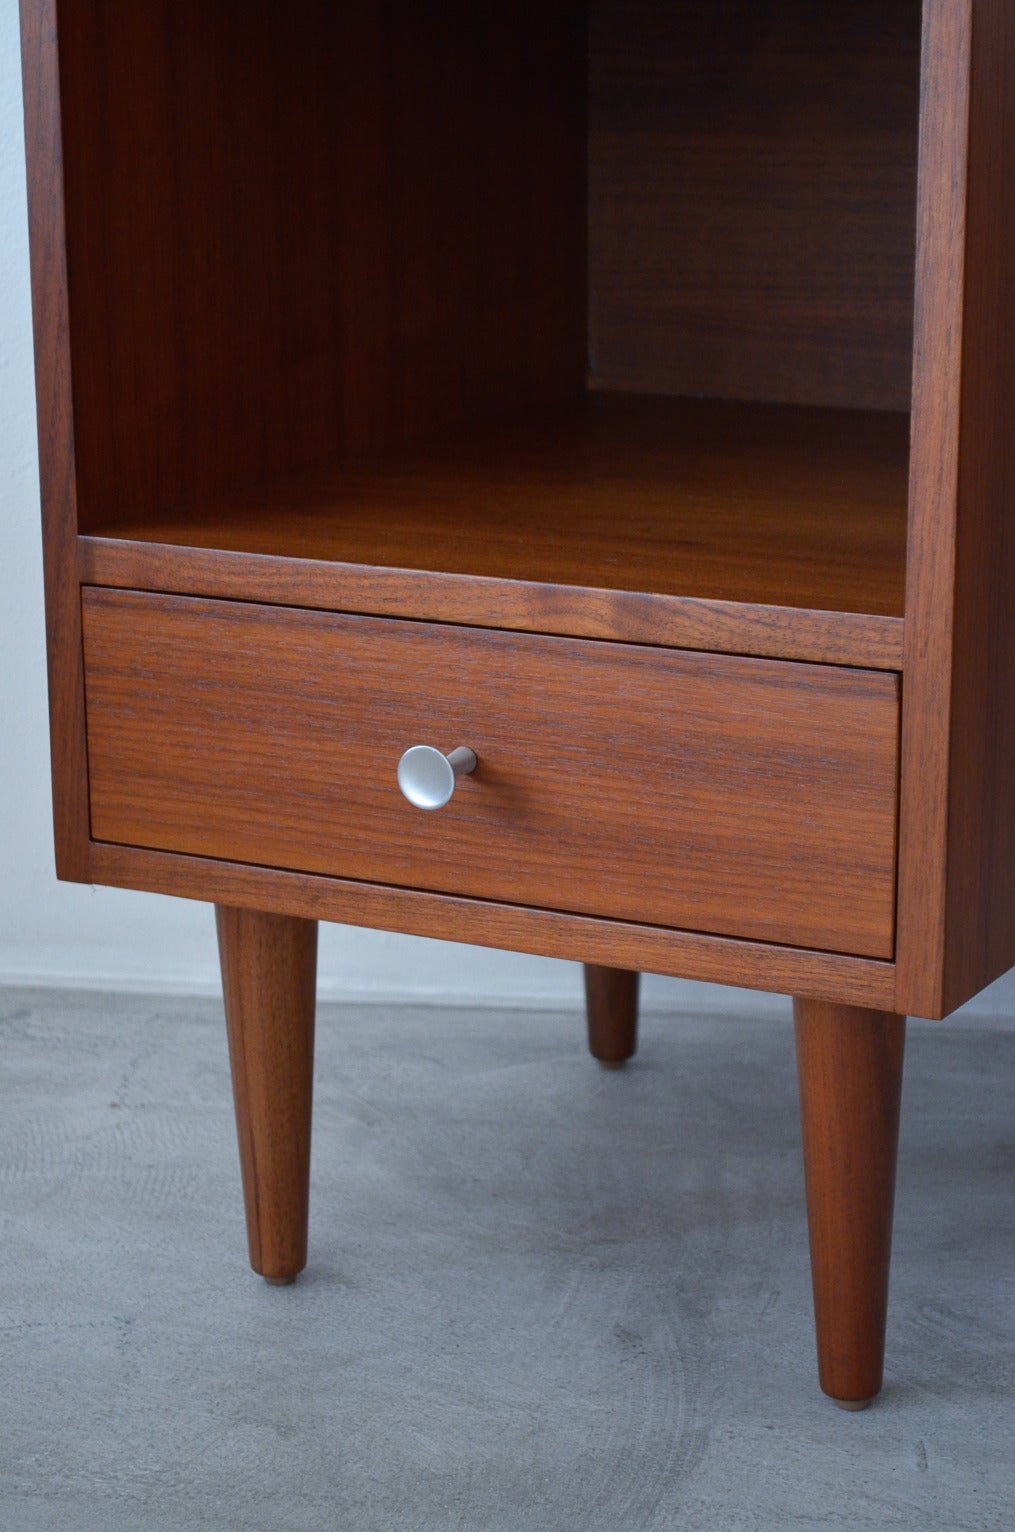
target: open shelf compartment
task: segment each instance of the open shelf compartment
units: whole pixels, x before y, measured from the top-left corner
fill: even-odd
[[[522,0],[508,12],[474,4],[325,7],[316,0],[60,0],[59,15],[79,532],[86,580],[369,610],[890,667],[901,664],[906,546],[921,8],[917,0],[737,3],[708,0]]]

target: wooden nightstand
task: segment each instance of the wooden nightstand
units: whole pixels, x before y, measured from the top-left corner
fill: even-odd
[[[252,1261],[269,1280],[289,1281],[305,1263],[316,921],[322,918],[579,959],[587,965],[590,1044],[605,1065],[634,1052],[639,969],[794,993],[822,1386],[844,1405],[865,1403],[880,1387],[905,1012],[941,1017],[1015,962],[1015,215],[1015,0],[608,0],[339,6],[311,0],[22,0],[59,876],[179,894],[217,904]],[[405,750],[422,744],[453,797],[434,813],[408,803],[395,774]]]

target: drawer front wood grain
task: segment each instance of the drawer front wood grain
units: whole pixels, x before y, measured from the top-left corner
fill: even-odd
[[[893,943],[898,704],[897,679],[884,673],[86,587],[83,603],[92,837],[97,840],[872,957],[890,957]],[[418,743],[475,749],[480,764],[444,809],[428,813],[410,806],[399,793],[395,768],[404,749]]]

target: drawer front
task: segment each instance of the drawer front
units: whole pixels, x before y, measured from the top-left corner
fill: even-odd
[[[897,774],[898,682],[885,673],[187,598],[87,588],[83,600],[92,837],[99,840],[874,957],[892,954]],[[480,762],[443,809],[427,813],[408,804],[397,787],[396,767],[403,750],[417,743],[474,749]]]

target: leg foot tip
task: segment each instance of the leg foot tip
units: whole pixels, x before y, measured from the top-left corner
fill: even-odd
[[[273,1286],[285,1286],[292,1285],[296,1280],[296,1274],[289,1276],[271,1276],[265,1275],[263,1278],[266,1284]]]
[[[610,1071],[617,1071],[625,1068],[628,1062],[628,1059],[614,1060],[610,1060],[598,1059],[597,1062],[602,1069]]]
[[[834,1398],[833,1403],[837,1405],[842,1410],[850,1412],[858,1412],[866,1409],[872,1404],[874,1396],[862,1399],[842,1399]]]

